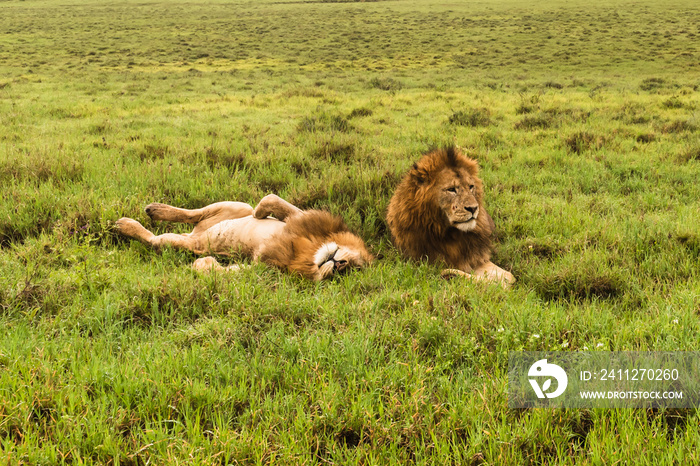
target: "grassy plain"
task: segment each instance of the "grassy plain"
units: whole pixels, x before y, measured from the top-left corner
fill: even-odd
[[[8,464],[574,464],[699,464],[700,415],[693,411],[588,410],[508,410],[506,392],[508,352],[524,350],[700,350],[700,77],[700,9],[694,1],[663,2],[439,2],[431,0],[348,3],[247,1],[0,1],[0,396],[0,462]],[[123,215],[136,218],[157,231],[185,231],[182,226],[150,223],[142,208],[153,200],[193,208],[220,200],[256,201],[273,191],[304,208],[321,207],[342,214],[381,258],[373,268],[331,282],[313,285],[258,265],[234,275],[201,276],[188,269],[192,255],[168,250],[159,255],[113,234],[113,222]],[[403,262],[392,247],[383,217],[390,195],[402,173],[424,150],[452,142],[480,161],[498,237],[495,261],[519,278],[512,290],[438,278],[439,267]]]

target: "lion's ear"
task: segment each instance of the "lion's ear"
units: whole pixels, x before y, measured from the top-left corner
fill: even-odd
[[[471,176],[476,177],[478,177],[479,169],[478,163],[475,159],[465,158],[465,167]]]
[[[423,184],[428,178],[428,174],[426,170],[419,167],[417,163],[414,163],[410,172],[410,176],[419,184]]]

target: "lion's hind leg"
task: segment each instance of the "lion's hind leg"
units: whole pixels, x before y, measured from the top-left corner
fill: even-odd
[[[168,245],[180,249],[188,250],[197,253],[203,252],[196,237],[193,237],[187,234],[178,234],[168,233],[156,236],[137,221],[129,218],[122,218],[117,221],[115,225],[118,232],[123,235],[138,240],[147,245],[157,250],[161,249],[163,246]]]
[[[283,222],[288,217],[302,212],[302,210],[274,194],[268,194],[260,201],[254,210],[253,215],[256,219],[263,219],[269,216],[272,216]]]
[[[128,237],[139,240],[145,244],[150,245],[150,241],[156,236],[144,227],[137,221],[133,219],[124,217],[118,220],[115,224],[116,230],[121,234]]]
[[[159,203],[153,203],[148,205],[145,210],[148,215],[154,220],[194,224],[205,224],[205,229],[212,225],[228,219],[234,219],[252,215],[254,209],[249,205],[243,202],[227,201],[215,203],[198,209],[185,209]]]

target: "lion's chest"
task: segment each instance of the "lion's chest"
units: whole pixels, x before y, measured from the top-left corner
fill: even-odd
[[[241,218],[225,220],[209,228],[202,236],[203,247],[213,253],[227,255],[234,253],[239,253],[253,257],[257,256],[260,250],[271,237],[283,230],[285,223],[273,218],[257,219],[251,216]]]

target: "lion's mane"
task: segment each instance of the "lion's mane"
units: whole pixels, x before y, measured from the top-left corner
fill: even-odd
[[[373,259],[361,239],[352,233],[341,218],[324,211],[316,210],[309,210],[285,219],[286,225],[282,232],[272,237],[261,253],[259,259],[264,262],[282,269],[298,273],[312,280],[318,268],[314,262],[314,256],[317,250],[325,243],[334,242],[359,252],[367,264]]]

